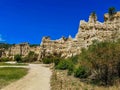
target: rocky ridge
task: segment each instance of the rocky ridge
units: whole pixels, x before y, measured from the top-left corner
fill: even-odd
[[[14,55],[19,54],[23,56],[23,57],[27,55],[31,51],[36,52],[34,53],[39,54],[38,59],[38,60],[42,60],[44,57],[55,54],[62,55],[60,56],[65,58],[74,56],[80,54],[82,48],[86,48],[90,45],[91,45],[93,41],[97,40],[99,41],[112,40],[116,40],[120,38],[120,12],[118,12],[114,14],[111,19],[108,13],[107,12],[104,16],[104,22],[99,22],[97,19],[97,18],[96,14],[92,13],[91,14],[89,17],[88,23],[87,21],[81,20],[79,25],[78,32],[75,37],[75,38],[70,37],[72,36],[67,37],[69,38],[63,37],[57,40],[51,40],[50,37],[43,37],[40,46],[30,47],[31,46],[27,43],[23,43],[14,45],[6,50],[4,49],[0,49],[0,57],[14,57]]]
[[[43,37],[42,42],[40,46],[41,50],[39,55],[39,59],[41,59],[45,57],[53,54],[56,53],[61,55],[61,57],[66,57],[64,58],[70,57],[75,55],[80,54],[82,48],[86,48],[90,45],[91,45],[94,40],[102,41],[109,40],[118,40],[116,39],[120,38],[120,12],[116,12],[118,13],[114,14],[112,20],[110,18],[109,14],[105,14],[104,17],[105,21],[103,23],[98,21],[97,22],[97,18],[96,14],[94,14],[92,13],[89,17],[89,18],[88,22],[87,22],[83,20],[80,21],[80,26],[79,24],[78,32],[75,37],[76,38],[71,38],[71,36],[70,36],[67,38],[63,37],[57,40],[51,40],[50,37]]]
[[[29,43],[25,42],[26,43],[22,43],[13,45],[7,49],[2,50],[2,52],[0,53],[2,53],[1,57],[7,57],[12,58],[16,55],[18,54],[22,56],[23,57],[27,56],[30,51],[32,51],[36,53],[37,54],[39,54],[40,48],[40,46],[36,46],[30,47]]]

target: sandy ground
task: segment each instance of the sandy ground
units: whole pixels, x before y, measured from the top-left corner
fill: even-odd
[[[50,90],[50,78],[52,74],[52,73],[49,68],[44,67],[42,64],[31,64],[29,65],[30,69],[29,72],[26,76],[19,80],[13,83],[2,89],[3,90]]]

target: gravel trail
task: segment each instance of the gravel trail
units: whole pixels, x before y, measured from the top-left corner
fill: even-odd
[[[21,79],[17,81],[12,83],[6,87],[1,90],[50,90],[50,78],[52,74],[51,70],[49,68],[45,67],[43,66],[45,65],[39,64],[30,64],[29,66],[30,70],[29,70],[28,74]]]

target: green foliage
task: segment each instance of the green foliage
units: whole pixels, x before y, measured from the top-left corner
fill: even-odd
[[[27,74],[28,70],[29,69],[23,68],[15,68],[11,67],[8,67],[4,68],[0,68],[0,89],[5,86],[13,82],[14,81],[15,81],[21,78]]]
[[[43,63],[47,64],[54,63],[56,68],[57,64],[58,65],[62,58],[61,59],[60,54],[54,53],[53,55],[45,56],[47,57],[43,58],[42,62],[43,60]]]
[[[14,56],[14,60],[18,62],[22,62],[22,58],[21,55],[18,54]]]
[[[79,67],[75,69],[74,74],[75,77],[80,78],[86,78],[88,75],[88,69],[84,66],[79,66]]]
[[[78,62],[79,56],[77,55],[75,56],[74,56],[68,59],[74,63],[72,64],[77,64]]]
[[[110,7],[108,10],[108,12],[110,20],[113,20],[115,18],[113,17],[116,12],[116,9],[114,7]]]
[[[56,70],[57,69],[64,70],[68,70],[68,75],[71,75],[74,71],[75,64],[79,63],[78,62],[78,56],[74,56],[70,58],[66,59],[63,59],[59,57],[61,56],[57,55],[57,57],[55,57],[56,55],[50,59],[50,56],[49,59],[48,59],[44,61],[49,61],[50,63],[50,61],[54,62]]]
[[[110,16],[115,14],[116,12],[116,8],[114,7],[110,7],[108,10],[108,12]]]
[[[30,44],[30,47],[34,47],[41,46],[39,44]]]
[[[115,76],[116,77],[119,77],[120,73],[120,69],[119,64],[120,66],[119,62],[120,64],[120,43],[118,42],[110,42],[104,41],[106,42],[95,42],[91,45],[87,48],[89,49],[82,49],[82,51],[80,55],[81,63],[83,65],[89,67],[89,70],[90,68],[92,72],[91,72],[93,77],[91,77],[91,80],[95,79],[93,80],[95,81],[100,81],[98,82],[102,85],[112,85],[114,81]],[[94,73],[95,72],[97,73]]]
[[[75,65],[71,62],[69,60],[70,63],[68,67],[68,73],[67,71],[68,75],[71,75],[74,71]]]
[[[29,64],[21,63],[12,63],[0,62],[0,66],[27,66]]]
[[[53,63],[53,59],[51,58],[44,58],[43,61],[44,64],[48,64]]]
[[[64,70],[68,69],[70,73],[72,71],[73,71],[74,64],[70,61],[68,60],[61,60],[57,66],[56,65],[56,69]]]
[[[38,55],[36,54],[32,51],[30,51],[27,56],[22,59],[23,62],[33,62],[37,61]]]
[[[55,67],[58,69],[64,70],[68,69],[69,65],[69,62],[66,60],[61,60],[60,63]]]
[[[13,44],[1,43],[0,44],[0,48],[2,48],[7,49],[13,45]]]
[[[32,51],[31,50],[28,54],[29,58],[30,57],[34,56],[35,53]]]
[[[55,68],[60,62],[61,58],[56,58],[58,57],[52,59],[55,59],[53,60],[55,65]]]
[[[2,57],[4,58],[0,58],[0,62],[6,62],[11,60],[11,59],[7,57]]]

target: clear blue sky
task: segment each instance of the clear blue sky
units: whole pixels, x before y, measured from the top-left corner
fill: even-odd
[[[114,6],[119,12],[120,8],[120,0],[0,0],[0,42],[3,41],[7,42],[8,43],[15,43],[26,42],[35,43],[39,44],[40,43],[43,36],[50,36],[52,40],[53,39],[57,39],[61,37],[62,36],[66,36],[67,38],[70,34],[73,38],[78,31],[78,29],[79,21],[83,19],[87,21],[88,19],[89,14],[93,11],[94,11],[97,13],[99,21],[103,21],[103,14],[107,12],[109,7]]]

